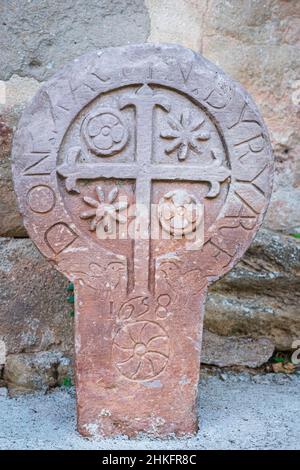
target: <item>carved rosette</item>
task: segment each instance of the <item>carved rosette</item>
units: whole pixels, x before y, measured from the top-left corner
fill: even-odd
[[[120,373],[127,378],[134,381],[139,381],[152,380],[158,376],[165,368],[167,364],[169,356],[169,339],[165,330],[157,323],[149,321],[138,321],[124,326],[119,330],[114,339],[113,348],[113,355],[116,366]]]
[[[204,214],[203,213],[203,205],[191,194],[184,190],[173,190],[165,194],[160,200],[158,206],[158,215],[161,226],[166,232],[176,236],[186,235],[196,230],[202,222]]]
[[[111,156],[121,151],[127,143],[128,137],[128,131],[121,114],[118,110],[111,108],[100,108],[88,114],[84,119],[82,123],[81,134],[83,141],[88,149],[96,155],[99,156]]]

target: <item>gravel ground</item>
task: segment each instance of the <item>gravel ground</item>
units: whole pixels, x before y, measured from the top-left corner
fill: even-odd
[[[205,376],[201,379],[199,412],[201,429],[195,437],[183,439],[174,438],[166,440],[143,438],[131,440],[125,438],[89,440],[81,437],[75,430],[75,409],[74,390],[57,389],[45,395],[37,394],[10,399],[5,395],[5,389],[0,389],[0,449],[102,449],[106,450],[121,449],[147,449],[151,450],[162,449],[193,449],[300,449],[300,375],[287,376],[276,374],[258,375],[223,373],[221,375]]]

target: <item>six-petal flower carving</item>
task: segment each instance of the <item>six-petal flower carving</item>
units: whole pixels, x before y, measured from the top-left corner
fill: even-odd
[[[171,115],[167,119],[170,129],[161,131],[161,137],[172,140],[172,143],[165,149],[166,153],[171,153],[177,149],[177,155],[179,160],[185,160],[187,157],[190,149],[199,151],[198,145],[200,141],[207,141],[210,137],[210,133],[201,129],[206,120],[200,115],[194,118],[189,110],[184,110],[179,119]]]
[[[92,208],[81,213],[80,216],[83,219],[92,219],[90,225],[90,230],[93,231],[100,227],[103,227],[104,231],[108,233],[112,233],[115,221],[122,223],[126,223],[127,217],[120,213],[128,207],[128,201],[116,201],[118,194],[118,188],[114,187],[109,193],[107,197],[107,202],[105,202],[105,195],[101,186],[97,186],[96,189],[97,199],[87,196],[83,197],[84,202]]]

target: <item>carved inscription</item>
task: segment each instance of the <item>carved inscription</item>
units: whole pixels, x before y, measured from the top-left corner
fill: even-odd
[[[58,254],[74,242],[77,237],[77,235],[66,223],[62,222],[58,222],[46,230],[45,235],[45,240],[47,244],[54,253]]]
[[[25,156],[24,160],[25,160],[26,164],[23,170],[23,175],[29,177],[36,176],[34,177],[39,177],[51,174],[52,169],[52,165],[50,159],[50,152],[33,152]]]

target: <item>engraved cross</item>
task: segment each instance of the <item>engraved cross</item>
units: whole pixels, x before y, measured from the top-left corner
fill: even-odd
[[[120,102],[120,110],[128,106],[134,106],[136,114],[136,157],[134,163],[76,163],[76,151],[73,159],[59,166],[57,170],[59,174],[66,178],[66,186],[68,190],[76,190],[76,180],[81,179],[114,178],[119,179],[134,179],[136,183],[136,214],[137,220],[143,220],[142,228],[143,232],[139,233],[134,246],[134,268],[135,290],[141,290],[146,293],[149,289],[149,270],[144,267],[149,266],[150,246],[151,187],[152,180],[179,181],[201,181],[210,183],[210,190],[207,196],[212,198],[218,194],[220,187],[220,183],[226,180],[230,174],[229,170],[222,165],[222,161],[214,156],[214,162],[207,166],[163,164],[153,164],[152,159],[153,127],[153,111],[155,106],[161,106],[165,111],[170,112],[170,105],[164,96],[160,93],[156,93],[147,85],[143,85],[135,94],[122,96]]]

